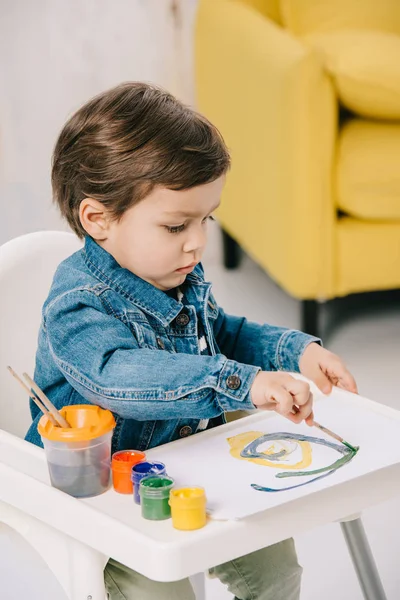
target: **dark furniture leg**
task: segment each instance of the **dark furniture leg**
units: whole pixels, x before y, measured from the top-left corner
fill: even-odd
[[[222,230],[223,242],[223,256],[224,264],[225,268],[230,269],[234,269],[239,266],[241,254],[241,250],[239,245],[226,231]]]
[[[301,327],[302,331],[308,334],[320,337],[319,333],[319,303],[314,300],[302,300],[302,306]]]

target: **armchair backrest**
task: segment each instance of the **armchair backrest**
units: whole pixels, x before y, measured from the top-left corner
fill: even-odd
[[[241,3],[253,8],[266,17],[289,30],[295,35],[301,37],[311,34],[340,30],[372,30],[400,34],[400,0],[240,0]],[[208,0],[214,2],[217,0]]]
[[[372,30],[400,34],[400,0],[280,0],[279,6],[283,25],[295,35],[302,37],[309,34],[328,32],[338,30]]]

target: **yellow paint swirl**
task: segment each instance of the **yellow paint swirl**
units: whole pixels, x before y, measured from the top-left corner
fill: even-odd
[[[271,461],[261,458],[245,458],[239,455],[245,446],[265,434],[265,432],[250,431],[226,439],[230,446],[230,454],[235,458],[248,461],[259,465],[282,469],[304,469],[310,466],[312,461],[312,450],[309,442],[295,441],[302,450],[302,460],[292,465],[284,464],[285,457],[278,461]],[[275,445],[273,443],[265,453],[266,457],[271,454],[281,451],[274,446],[277,444],[286,451],[286,457],[291,452],[287,443],[283,440],[276,440]]]

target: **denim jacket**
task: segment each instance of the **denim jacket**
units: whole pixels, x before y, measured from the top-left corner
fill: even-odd
[[[201,263],[188,275],[184,284],[187,305],[182,303],[120,266],[115,259],[88,236],[84,248],[63,261],[56,271],[49,295],[43,307],[34,378],[58,409],[69,404],[93,403],[113,412],[116,420],[111,451],[130,448],[145,450],[199,430],[201,421],[218,417],[228,411],[254,409],[249,390],[259,370],[298,371],[299,360],[306,346],[317,339],[295,330],[249,322],[245,318],[227,315],[217,304],[211,292],[211,284],[205,281]],[[32,424],[25,439],[41,446],[37,426],[41,413],[31,401]],[[197,319],[201,317],[210,355],[199,354]]]

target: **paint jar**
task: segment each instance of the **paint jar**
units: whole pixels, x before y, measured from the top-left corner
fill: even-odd
[[[164,463],[156,462],[145,461],[133,466],[131,472],[131,480],[133,484],[133,488],[134,500],[136,504],[140,504],[140,496],[139,491],[140,481],[145,477],[149,475],[162,475],[166,474],[166,469]]]
[[[153,474],[142,479],[140,483],[139,492],[141,499],[142,517],[149,520],[164,520],[170,518],[171,512],[169,501],[170,492],[174,484],[174,480],[170,477],[166,475],[157,476]]]
[[[194,530],[204,527],[206,523],[206,498],[204,488],[200,487],[188,487],[171,490],[169,502],[171,509],[172,523],[174,528],[182,530]]]
[[[64,428],[53,425],[45,414],[41,418],[38,425],[38,431],[42,439],[46,455],[50,478],[52,486],[77,498],[95,496],[102,493],[108,489],[110,485],[111,442],[115,421],[111,412],[94,405],[73,405],[61,408],[60,413],[72,427]]]
[[[112,456],[111,466],[112,472],[113,486],[116,492],[124,494],[133,494],[133,484],[131,480],[131,471],[133,466],[145,460],[146,456],[145,453],[135,450],[124,450],[114,453]]]

